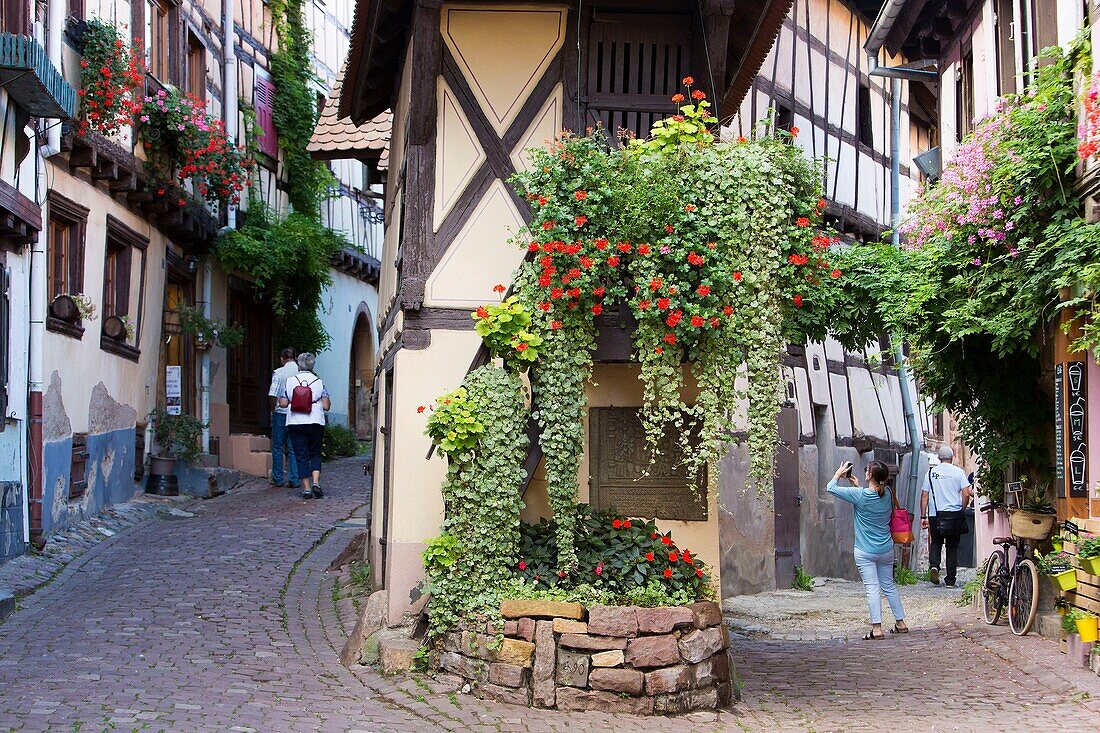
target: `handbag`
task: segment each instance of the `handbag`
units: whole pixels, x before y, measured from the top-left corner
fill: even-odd
[[[934,521],[937,534],[943,537],[952,537],[965,535],[969,533],[969,529],[964,510],[939,512],[935,507],[935,499],[934,486],[932,482],[932,469],[929,468],[929,493],[931,497],[932,507],[936,514],[931,518],[930,523]]]
[[[890,488],[893,504],[889,525],[892,537],[895,544],[906,545],[911,544],[915,539],[912,529],[911,518],[909,512],[900,506],[893,488]]]

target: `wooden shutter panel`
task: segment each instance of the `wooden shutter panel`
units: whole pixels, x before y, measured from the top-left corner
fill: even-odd
[[[259,77],[255,79],[255,106],[257,126],[261,134],[259,141],[259,147],[260,151],[272,157],[278,157],[278,144],[274,121],[274,111],[275,87],[270,80]]]
[[[10,346],[10,297],[9,293],[10,277],[10,271],[5,267],[0,266],[0,427],[7,412],[8,402]]]
[[[77,294],[83,293],[84,283],[84,227],[82,222],[73,222],[69,229],[69,235],[68,250],[66,254],[66,260],[68,264],[68,293]]]
[[[115,280],[115,299],[117,315],[130,315],[129,301],[132,261],[132,246],[123,246],[116,255],[117,269]]]

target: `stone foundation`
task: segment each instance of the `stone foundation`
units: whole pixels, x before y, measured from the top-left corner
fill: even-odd
[[[594,606],[587,609],[576,603],[532,601],[504,601],[500,610],[504,618],[503,643],[495,645],[498,630],[487,624],[467,624],[445,635],[440,667],[469,681],[480,696],[512,704],[577,711],[590,710],[648,715],[724,707],[730,703],[732,687],[728,653],[729,639],[718,604],[703,601],[689,606],[654,608]]]

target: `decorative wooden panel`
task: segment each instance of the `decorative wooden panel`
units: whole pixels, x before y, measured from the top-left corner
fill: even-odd
[[[690,17],[686,15],[661,16],[606,13],[597,13],[589,34],[587,66],[587,98],[591,123],[601,122],[612,135],[622,128],[638,136],[647,136],[654,122],[675,112],[676,106],[671,100],[672,95],[684,91],[681,80],[693,72]]]

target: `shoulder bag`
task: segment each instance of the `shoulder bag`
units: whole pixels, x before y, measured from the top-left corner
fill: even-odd
[[[892,487],[889,488],[891,494],[893,505],[889,524],[892,537],[895,544],[906,545],[911,544],[915,539],[912,531],[911,518],[908,511],[900,506],[895,493]]]

